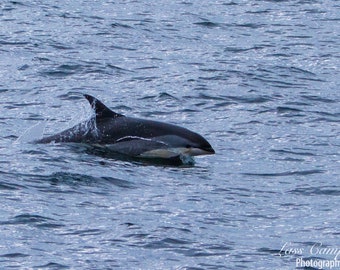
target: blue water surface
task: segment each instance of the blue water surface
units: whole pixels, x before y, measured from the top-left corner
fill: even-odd
[[[340,7],[338,1],[189,1],[89,1],[46,0],[16,1],[2,0],[0,4],[0,206],[0,269],[296,269],[298,259],[312,259],[324,262],[340,258],[326,252],[326,248],[340,249],[339,126],[340,116],[339,95]],[[203,135],[214,147],[216,155],[196,158],[194,166],[171,166],[118,159],[91,153],[82,148],[56,144],[40,145],[29,143],[31,127],[46,122],[45,135],[53,134],[87,119],[92,115],[91,108],[83,97],[84,92],[96,96],[111,108],[126,115],[164,121],[186,127]]]

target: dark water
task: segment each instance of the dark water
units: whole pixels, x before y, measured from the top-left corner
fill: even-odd
[[[69,1],[14,1],[2,0],[0,4],[0,125],[1,129],[0,158],[0,269],[47,269],[235,269],[295,269],[297,259],[333,260],[335,256],[321,251],[321,246],[340,250],[339,127],[340,114],[339,37],[340,6],[338,1]],[[203,134],[216,149],[217,155],[197,158],[194,166],[178,167],[153,165],[114,159],[61,145],[37,145],[16,141],[29,128],[48,119],[45,134],[53,134],[88,118],[91,111],[82,93],[92,94],[120,113],[178,124]]]

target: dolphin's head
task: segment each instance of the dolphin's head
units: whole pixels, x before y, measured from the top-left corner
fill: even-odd
[[[214,150],[208,141],[200,135],[196,133],[192,132],[191,132],[184,138],[182,138],[184,144],[186,149],[185,153],[188,155],[192,156],[205,155],[215,154]]]
[[[167,146],[166,148],[173,153],[181,154],[191,156],[208,155],[216,153],[208,141],[200,135],[196,133],[186,130],[186,133],[176,134],[171,134],[160,136],[153,138],[155,140],[163,143]]]

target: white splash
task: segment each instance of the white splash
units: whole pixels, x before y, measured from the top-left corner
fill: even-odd
[[[41,139],[43,136],[44,132],[47,122],[46,120],[43,121],[38,123],[24,131],[24,133],[13,143],[26,143],[35,141]]]

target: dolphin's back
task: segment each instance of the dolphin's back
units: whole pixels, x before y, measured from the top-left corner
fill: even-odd
[[[93,122],[94,121],[90,120],[89,121],[83,122],[73,127],[63,131],[54,135],[48,136],[36,141],[38,143],[49,143],[53,142],[57,143],[66,142],[75,142],[73,143],[89,142],[93,141],[95,138],[95,130],[93,127]]]
[[[181,136],[190,134],[192,136],[197,136],[201,137],[200,135],[189,130],[175,125],[162,122],[144,119],[129,117],[121,117],[117,118],[104,121],[98,121],[97,126],[101,133],[100,139],[103,143],[107,140],[111,142],[122,138],[126,136],[133,136],[147,138],[151,138],[168,135],[176,135]]]

